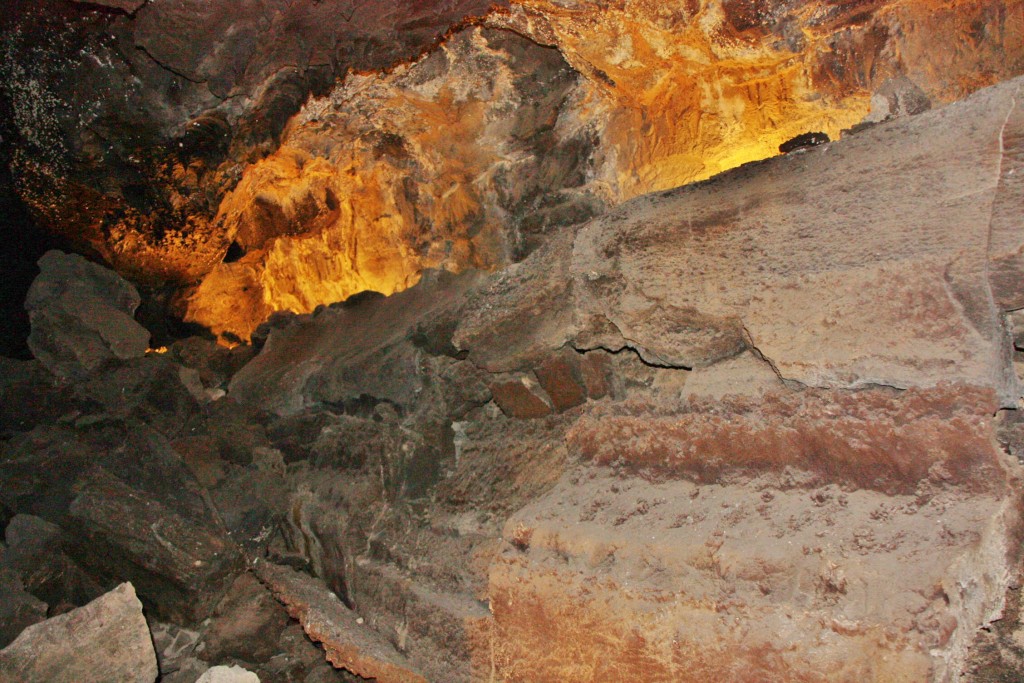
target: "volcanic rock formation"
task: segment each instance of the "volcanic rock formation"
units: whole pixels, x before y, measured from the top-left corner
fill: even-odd
[[[132,625],[116,641],[153,640],[131,675],[182,683],[233,676],[266,681],[691,681],[1015,681],[1024,669],[1021,611],[1024,322],[1024,113],[1024,4],[1016,1],[788,2],[783,0],[419,2],[328,0],[15,1],[0,19],[0,160],[31,217],[92,259],[49,251],[28,297],[33,360],[0,359],[0,665],[74,670],[76,653],[42,646],[39,634],[73,625],[112,600]],[[207,332],[149,347],[144,324],[170,313]]]
[[[424,268],[490,268],[519,260],[543,241],[538,237],[553,225],[585,220],[603,205],[706,178],[745,162],[774,155],[781,143],[812,130],[835,138],[855,124],[923,110],[1024,71],[1024,6],[1019,2],[762,2],[719,0],[704,2],[444,2],[394,3],[327,0],[224,2],[162,0],[144,3],[19,2],[3,16],[3,158],[9,161],[16,189],[37,221],[155,291],[164,306],[233,339],[245,339],[273,310],[308,312],[366,288],[390,294],[415,282]],[[167,283],[180,293],[175,299],[160,291]]]

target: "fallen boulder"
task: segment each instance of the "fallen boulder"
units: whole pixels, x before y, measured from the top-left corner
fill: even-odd
[[[361,619],[347,607],[319,580],[286,567],[261,562],[256,567],[257,575],[286,608],[291,616],[298,619],[309,637],[323,644],[329,662],[364,678],[373,678],[383,683],[426,683],[427,679],[413,669],[404,656],[367,626],[363,625]]]
[[[78,255],[49,250],[39,261],[40,273],[29,290],[25,304],[30,317],[31,327],[28,345],[34,356],[51,372],[58,377],[72,379],[84,377],[108,360],[140,357],[147,351],[150,334],[131,317],[140,303],[140,296],[134,287],[114,272],[90,262]]]
[[[0,652],[0,683],[51,683],[55,681],[74,681],[78,683],[152,683],[158,676],[157,661],[142,607],[131,584],[124,583],[108,593],[80,608],[29,627],[12,643]]]

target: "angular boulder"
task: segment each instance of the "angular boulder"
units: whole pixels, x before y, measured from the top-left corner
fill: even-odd
[[[85,606],[27,628],[14,642],[0,652],[0,681],[7,683],[51,683],[55,681],[74,681],[78,683],[152,683],[158,676],[157,660],[141,605],[131,584],[125,583]]]
[[[40,273],[29,290],[25,304],[30,316],[31,328],[28,344],[34,356],[51,372],[61,378],[74,379],[84,377],[108,360],[140,357],[147,351],[150,334],[131,317],[140,303],[140,296],[134,287],[114,272],[90,262],[78,255],[49,250],[39,261]]]
[[[0,454],[0,503],[9,510],[42,518],[61,529],[61,545],[70,557],[93,576],[104,582],[131,580],[149,606],[166,618],[188,622],[205,617],[213,607],[230,580],[240,569],[240,552],[210,504],[209,497],[161,435],[140,423],[91,419],[77,429],[62,427],[39,428],[4,445]]]
[[[348,608],[319,580],[288,568],[263,562],[257,565],[256,573],[293,617],[298,619],[309,637],[323,645],[329,661],[337,667],[345,669],[359,676],[376,679],[382,683],[425,683],[427,679],[415,670],[405,657],[374,631],[363,624],[362,620]]]

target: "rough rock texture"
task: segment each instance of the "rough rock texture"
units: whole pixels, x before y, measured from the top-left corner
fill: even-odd
[[[1020,395],[1012,359],[1013,336],[1004,319],[1020,285],[992,264],[1017,260],[1020,229],[1009,212],[1018,164],[1017,82],[1008,82],[949,107],[872,127],[847,139],[744,167],[703,183],[634,200],[576,229],[563,230],[525,260],[490,277],[421,283],[399,295],[295,319],[272,332],[264,353],[238,375],[230,391],[309,429],[291,471],[293,494],[282,557],[310,569],[424,672],[444,671],[443,680],[605,680],[952,681],[964,670],[978,628],[999,617],[1019,559],[1021,467],[1006,453],[1021,449],[1012,409]],[[440,475],[416,498],[391,474],[407,453],[439,440]],[[345,420],[315,417],[326,406],[348,413]],[[366,434],[379,452],[346,445]],[[331,482],[331,464],[347,467],[345,479]],[[491,617],[473,610],[486,599]]]
[[[207,670],[197,679],[196,683],[259,683],[260,679],[257,675],[238,666],[216,666]]]
[[[12,523],[4,558],[35,553],[23,531],[58,527],[60,540],[44,567],[61,566],[61,552],[105,586],[127,571],[154,612],[199,634],[168,679],[196,678],[207,665],[239,664],[267,680],[341,680],[362,673],[405,680],[480,681],[612,680],[951,681],[977,666],[986,643],[1012,655],[1010,625],[971,650],[979,629],[1019,611],[1022,467],[1018,340],[1022,291],[1020,81],[1010,81],[950,107],[902,117],[983,83],[960,78],[994,55],[1012,65],[1018,15],[981,4],[842,4],[714,3],[684,7],[536,1],[455,34],[436,52],[377,80],[357,76],[309,101],[285,139],[329,142],[330,154],[279,156],[276,139],[236,168],[240,198],[229,259],[256,273],[255,251],[311,240],[301,226],[327,226],[345,140],[329,136],[339,120],[363,124],[354,170],[371,161],[424,190],[415,200],[444,226],[445,200],[530,216],[546,204],[488,195],[490,154],[512,138],[487,128],[518,124],[454,86],[502,87],[523,64],[549,75],[561,105],[526,115],[530,150],[544,139],[555,156],[588,169],[578,197],[554,194],[569,207],[588,192],[614,201],[694,172],[676,142],[712,152],[728,130],[747,140],[747,117],[776,117],[775,101],[827,117],[864,110],[873,91],[872,125],[840,140],[743,167],[696,185],[634,199],[580,226],[578,213],[519,229],[543,244],[497,274],[426,272],[417,285],[389,297],[365,292],[305,315],[278,314],[253,334],[263,351],[223,388],[238,359],[192,343],[141,359],[117,360],[64,393],[41,380],[38,365],[14,366],[0,390],[59,398],[55,409],[2,410],[0,518]],[[436,153],[423,135],[378,136],[372,123],[417,127],[404,108],[414,103],[427,121],[445,98],[470,106],[453,126],[476,137],[483,159]],[[347,671],[334,669],[242,565],[257,556],[262,578]],[[262,182],[274,186],[277,164],[293,163],[295,195],[274,194],[280,213],[255,211]],[[596,130],[610,146],[574,156],[543,132]],[[973,48],[910,59],[927,35],[965,44],[961,21],[974,17]],[[181,71],[223,95],[213,49]],[[492,30],[499,23],[559,47],[580,76],[564,71],[558,56]],[[25,593],[56,585],[54,610],[72,591],[54,581],[31,584],[19,573],[6,583]],[[711,111],[693,131],[684,116],[635,121],[668,101],[659,112]],[[452,194],[427,171],[466,163]],[[217,140],[222,124],[204,119],[191,140]],[[687,62],[707,87],[675,87]],[[527,153],[517,179],[545,184]],[[370,90],[396,101],[394,110],[356,95]],[[902,80],[898,75],[925,63],[942,69]],[[212,206],[223,194],[197,192],[189,195]],[[95,10],[108,21],[129,22],[123,12]],[[669,75],[643,71],[644,63],[669,65]],[[170,40],[162,60],[184,58]],[[682,93],[708,94],[698,107]]]
[[[5,647],[17,637],[25,628],[45,620],[47,616],[47,604],[43,602],[24,590],[19,580],[9,572],[3,571],[0,575],[0,647]]]
[[[0,680],[21,683],[48,683],[53,681],[151,683],[158,678],[157,662],[142,608],[130,583],[126,583],[85,606],[26,629],[21,636],[0,652]]]
[[[256,567],[260,577],[286,607],[291,615],[300,620],[307,633],[315,640],[324,644],[328,658],[335,666],[342,667],[364,678],[372,678],[385,683],[426,683],[427,679],[412,669],[402,655],[362,624],[360,619],[321,583],[317,580],[284,567],[262,563]]]
[[[505,529],[509,548],[491,570],[490,600],[497,624],[494,658],[504,680],[780,681],[910,681],[953,680],[960,670],[966,646],[975,635],[970,624],[991,619],[1005,589],[1007,538],[1016,518],[1005,491],[979,495],[951,486],[927,487],[928,494],[892,496],[864,489],[805,483],[798,476],[732,477],[700,485],[678,480],[655,483],[590,468],[575,473],[546,497],[512,517]]]
[[[178,297],[153,294],[163,305],[232,339],[245,339],[275,309],[305,313],[367,288],[389,293],[413,284],[424,268],[496,267],[517,260],[539,245],[548,227],[584,220],[602,206],[714,175],[745,162],[774,155],[780,143],[813,130],[837,138],[843,130],[947,102],[1024,71],[1021,1],[824,2],[721,0],[674,2],[432,1],[400,4],[346,0],[166,0],[142,4],[15,1],[2,20],[1,159],[9,159],[15,186],[37,220],[142,282],[190,287]]]
[[[17,583],[26,591],[44,603],[43,617],[60,614],[77,605],[83,605],[105,593],[104,589],[76,562],[68,554],[69,544],[62,537],[60,528],[40,518],[29,515],[17,514],[10,520],[5,531],[7,547],[0,562],[0,571],[16,577]]]
[[[232,378],[229,393],[236,400],[281,413],[295,412],[316,401],[344,405],[346,401],[358,400],[363,393],[371,394],[375,400],[411,407],[424,386],[415,369],[423,346],[436,335],[436,343],[445,351],[458,352],[451,344],[451,329],[463,299],[483,278],[473,272],[455,276],[440,271],[416,287],[383,300],[376,306],[369,301],[355,300],[320,310],[315,315],[299,317],[291,326],[272,333],[262,353]],[[369,393],[363,380],[370,376],[375,377],[375,385]]]
[[[521,0],[494,20],[546,44],[558,45],[569,62],[584,76],[591,96],[581,115],[603,118],[602,146],[608,159],[598,176],[624,198],[705,178],[745,162],[774,155],[780,143],[810,131],[823,131],[833,139],[870,113],[873,120],[901,111],[918,110],[926,101],[950,102],[975,89],[1022,73],[1022,20],[1019,3],[953,2],[816,2],[724,0],[717,2],[641,2]]]
[[[28,342],[34,357],[58,377],[79,379],[97,368],[106,360],[142,357],[148,347],[150,334],[132,318],[141,300],[134,287],[116,274],[77,255],[50,251],[39,260],[40,274],[33,283],[25,302],[30,318],[32,330]]]
[[[139,422],[85,420],[79,427],[40,427],[3,444],[0,473],[3,483],[0,500],[7,510],[38,516],[60,528],[66,553],[105,581],[131,579],[144,600],[161,614],[188,621],[207,615],[228,577],[238,570],[239,553],[208,502],[208,495],[198,485],[162,435]]]
[[[542,48],[511,32],[475,29],[456,33],[437,50],[387,75],[353,75],[326,96],[309,100],[283,131],[279,150],[247,168],[237,187],[225,196],[217,216],[241,257],[217,266],[189,298],[186,319],[248,340],[251,331],[274,311],[284,309],[304,313],[368,289],[389,295],[416,282],[424,268],[491,268],[533,248],[551,221],[581,220],[591,216],[596,200],[575,191],[586,179],[592,140],[558,115],[578,79],[555,49]]]
[[[877,384],[905,387],[955,381],[995,388],[1004,404],[1013,405],[1020,391],[1005,359],[1010,345],[987,273],[991,259],[990,236],[994,205],[1002,199],[1004,179],[1014,176],[1017,150],[1011,145],[1019,83],[1011,82],[949,107],[900,124],[874,128],[839,144],[827,145],[743,169],[696,186],[645,199],[590,224],[578,238],[573,262],[583,344],[619,348],[626,338],[649,362],[685,366],[704,366],[753,346],[785,379],[813,386],[853,387]],[[855,168],[872,168],[872,174],[850,172]]]
[[[350,70],[382,69],[414,57],[441,38],[451,26],[486,9],[491,4],[474,0],[404,4],[342,0],[272,0],[268,2],[208,2],[204,0],[164,0],[146,3],[131,15],[102,3],[26,2],[10,2],[2,18],[4,91],[4,144],[9,146],[19,192],[41,222],[98,251],[118,269],[148,279],[189,280],[206,272],[223,257],[228,244],[214,219],[221,197],[238,181],[245,166],[275,147],[283,127],[312,91],[323,91]]]

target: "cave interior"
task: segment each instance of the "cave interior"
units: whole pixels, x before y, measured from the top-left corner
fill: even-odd
[[[22,0],[5,0],[0,26],[0,682],[553,682],[1006,683],[1024,680],[1024,110],[1024,0]]]

